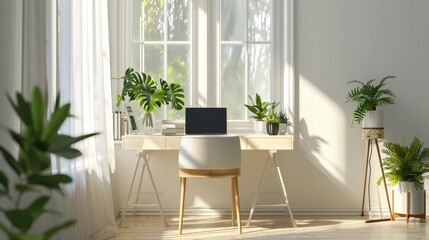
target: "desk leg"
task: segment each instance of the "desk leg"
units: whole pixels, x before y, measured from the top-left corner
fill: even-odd
[[[119,223],[119,227],[121,227],[122,223],[125,218],[126,212],[128,205],[129,200],[134,183],[137,172],[141,158],[140,155],[139,157],[136,164],[135,169],[130,185],[127,196],[122,213],[121,219]]]
[[[290,205],[288,201],[287,194],[283,179],[281,173],[277,158],[276,157],[274,152],[272,157],[274,161],[275,166],[276,166],[278,178],[280,183],[284,199],[285,203],[287,206],[292,223],[293,227],[297,227],[295,223],[293,215],[291,210]]]
[[[138,204],[140,193],[142,183],[144,175],[146,164],[143,164],[142,170],[139,183],[138,187],[136,191],[136,196],[135,203],[136,204],[134,205]],[[133,215],[137,214],[136,213],[136,208],[137,208],[135,205],[134,210]]]
[[[166,220],[163,209],[158,193],[158,192],[156,188],[150,168],[148,164],[148,161],[146,157],[144,157],[144,162],[147,167],[147,168],[151,181],[153,187],[157,200],[160,210],[160,212],[164,222],[164,224],[167,228],[169,226]]]
[[[263,181],[264,178],[266,174],[267,168],[270,159],[270,155],[267,159],[264,170],[262,177],[260,181],[259,186],[256,193],[252,206],[249,216],[246,226],[246,227],[250,226],[250,224],[256,204],[258,200],[262,185]]]

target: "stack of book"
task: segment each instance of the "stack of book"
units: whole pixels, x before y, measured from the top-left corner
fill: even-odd
[[[184,130],[185,125],[184,121],[170,120],[163,120],[162,122],[162,126],[161,133],[164,135],[183,135],[185,131]]]

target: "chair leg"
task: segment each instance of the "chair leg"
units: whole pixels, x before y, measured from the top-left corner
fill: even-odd
[[[231,216],[232,226],[236,225],[235,224],[235,210],[236,206],[235,195],[236,194],[235,185],[232,177],[231,179],[231,185],[232,195],[231,193],[232,199]]]
[[[237,177],[233,177],[232,179],[235,191],[235,202],[237,217],[237,222],[240,234],[242,234],[241,218],[240,207],[239,194],[238,183],[238,179]]]
[[[180,204],[180,208],[179,225],[179,234],[182,235],[183,220],[184,210],[185,197],[186,185],[186,178],[182,177],[181,179],[180,177],[181,183],[181,187]]]

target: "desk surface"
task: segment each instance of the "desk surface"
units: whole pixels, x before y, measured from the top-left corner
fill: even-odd
[[[180,145],[181,136],[150,135],[127,135],[122,137],[122,149],[127,150],[142,150],[140,149],[149,150],[178,150]],[[293,150],[293,135],[277,135],[273,136],[269,135],[258,134],[240,135],[240,142],[242,150]]]

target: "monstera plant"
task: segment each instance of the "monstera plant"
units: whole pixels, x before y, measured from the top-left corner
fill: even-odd
[[[50,191],[56,191],[63,194],[61,185],[72,182],[71,177],[65,174],[52,174],[50,170],[51,166],[51,156],[55,155],[69,160],[81,156],[81,152],[73,147],[73,144],[87,138],[98,134],[94,133],[75,137],[59,134],[59,130],[64,122],[70,116],[70,104],[61,105],[58,96],[52,113],[47,116],[47,101],[43,98],[39,88],[34,88],[32,99],[28,102],[19,92],[14,102],[9,96],[10,103],[23,124],[19,133],[9,129],[9,134],[19,147],[17,156],[1,145],[0,150],[6,163],[14,176],[9,179],[4,168],[0,169],[0,198],[11,203],[11,207],[0,206],[0,211],[8,222],[0,222],[0,230],[11,240],[47,240],[60,231],[74,224],[75,220],[68,220],[41,233],[32,233],[31,229],[34,223],[44,214],[60,214],[55,211],[46,208],[51,196]]]
[[[123,86],[122,93],[117,96],[117,107],[127,96],[129,101],[137,101],[144,112],[141,119],[141,125],[144,127],[154,128],[153,112],[164,104],[171,104],[171,107],[176,110],[181,110],[184,106],[184,90],[179,83],[171,83],[169,84],[161,78],[159,82],[160,88],[149,74],[136,72],[133,68],[129,68],[125,71],[125,75],[122,77],[123,81]]]

